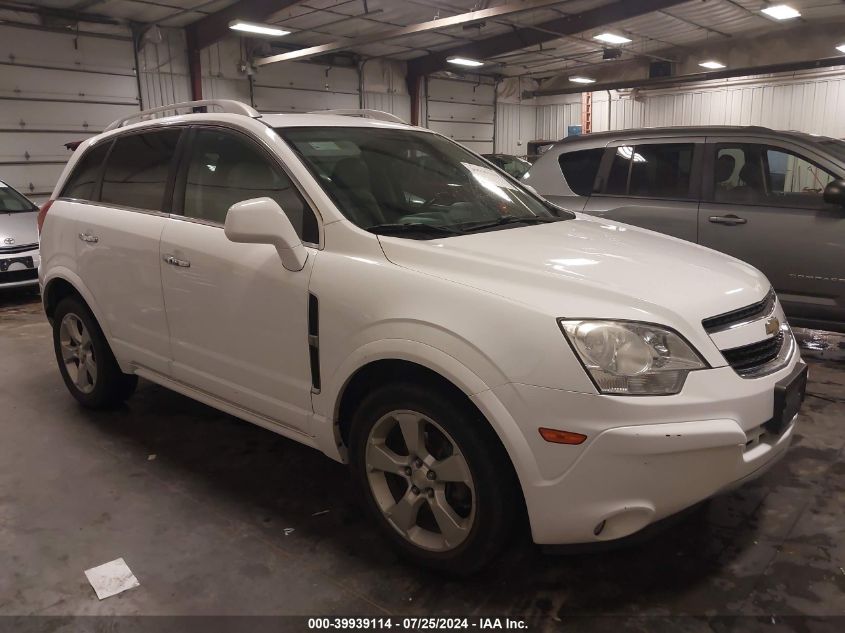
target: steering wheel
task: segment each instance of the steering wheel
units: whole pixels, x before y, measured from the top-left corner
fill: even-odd
[[[449,190],[442,190],[435,193],[433,197],[423,203],[420,208],[420,212],[424,212],[436,204],[450,204],[456,202],[456,197],[454,192]]]

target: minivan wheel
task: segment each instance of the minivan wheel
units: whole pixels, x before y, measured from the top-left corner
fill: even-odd
[[[95,409],[111,407],[124,401],[133,393],[137,385],[137,376],[124,374],[120,369],[96,320],[82,301],[75,297],[67,297],[60,302],[55,311],[53,319],[53,338],[55,352],[61,375],[72,396],[84,406]]]
[[[462,575],[477,571],[497,553],[508,536],[517,505],[515,478],[507,455],[489,425],[465,402],[413,384],[395,384],[380,388],[365,399],[354,414],[350,434],[350,462],[353,478],[367,508],[384,533],[405,557],[417,564]]]

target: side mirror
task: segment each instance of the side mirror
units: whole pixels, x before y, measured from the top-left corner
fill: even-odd
[[[824,201],[828,203],[843,207],[845,207],[845,180],[841,179],[830,181],[824,190],[823,195]]]
[[[292,271],[301,271],[306,262],[307,252],[289,219],[278,204],[269,197],[262,197],[242,201],[232,205],[227,213],[224,230],[225,234],[230,241],[238,243],[246,243],[269,244],[275,247],[285,268]]]

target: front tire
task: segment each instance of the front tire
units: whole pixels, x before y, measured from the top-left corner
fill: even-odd
[[[86,305],[79,298],[71,296],[62,299],[56,308],[53,318],[53,336],[54,348],[61,375],[72,396],[83,406],[94,409],[111,408],[123,402],[131,396],[137,385],[138,379],[136,375],[129,375],[122,372],[95,318]]]
[[[354,414],[350,431],[350,463],[355,483],[367,509],[383,533],[405,558],[416,564],[460,575],[470,574],[481,568],[496,555],[509,535],[518,504],[516,480],[507,454],[490,426],[473,407],[459,396],[415,384],[405,383],[382,386],[365,398]]]

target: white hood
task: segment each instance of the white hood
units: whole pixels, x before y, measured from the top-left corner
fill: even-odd
[[[577,219],[542,225],[509,228],[470,235],[433,240],[413,240],[381,236],[380,240],[386,257],[395,264],[503,296],[547,312],[554,317],[627,319],[662,323],[684,331],[681,321],[699,331],[702,319],[754,303],[764,297],[770,286],[764,275],[751,266],[724,254],[650,231],[578,213]]]

